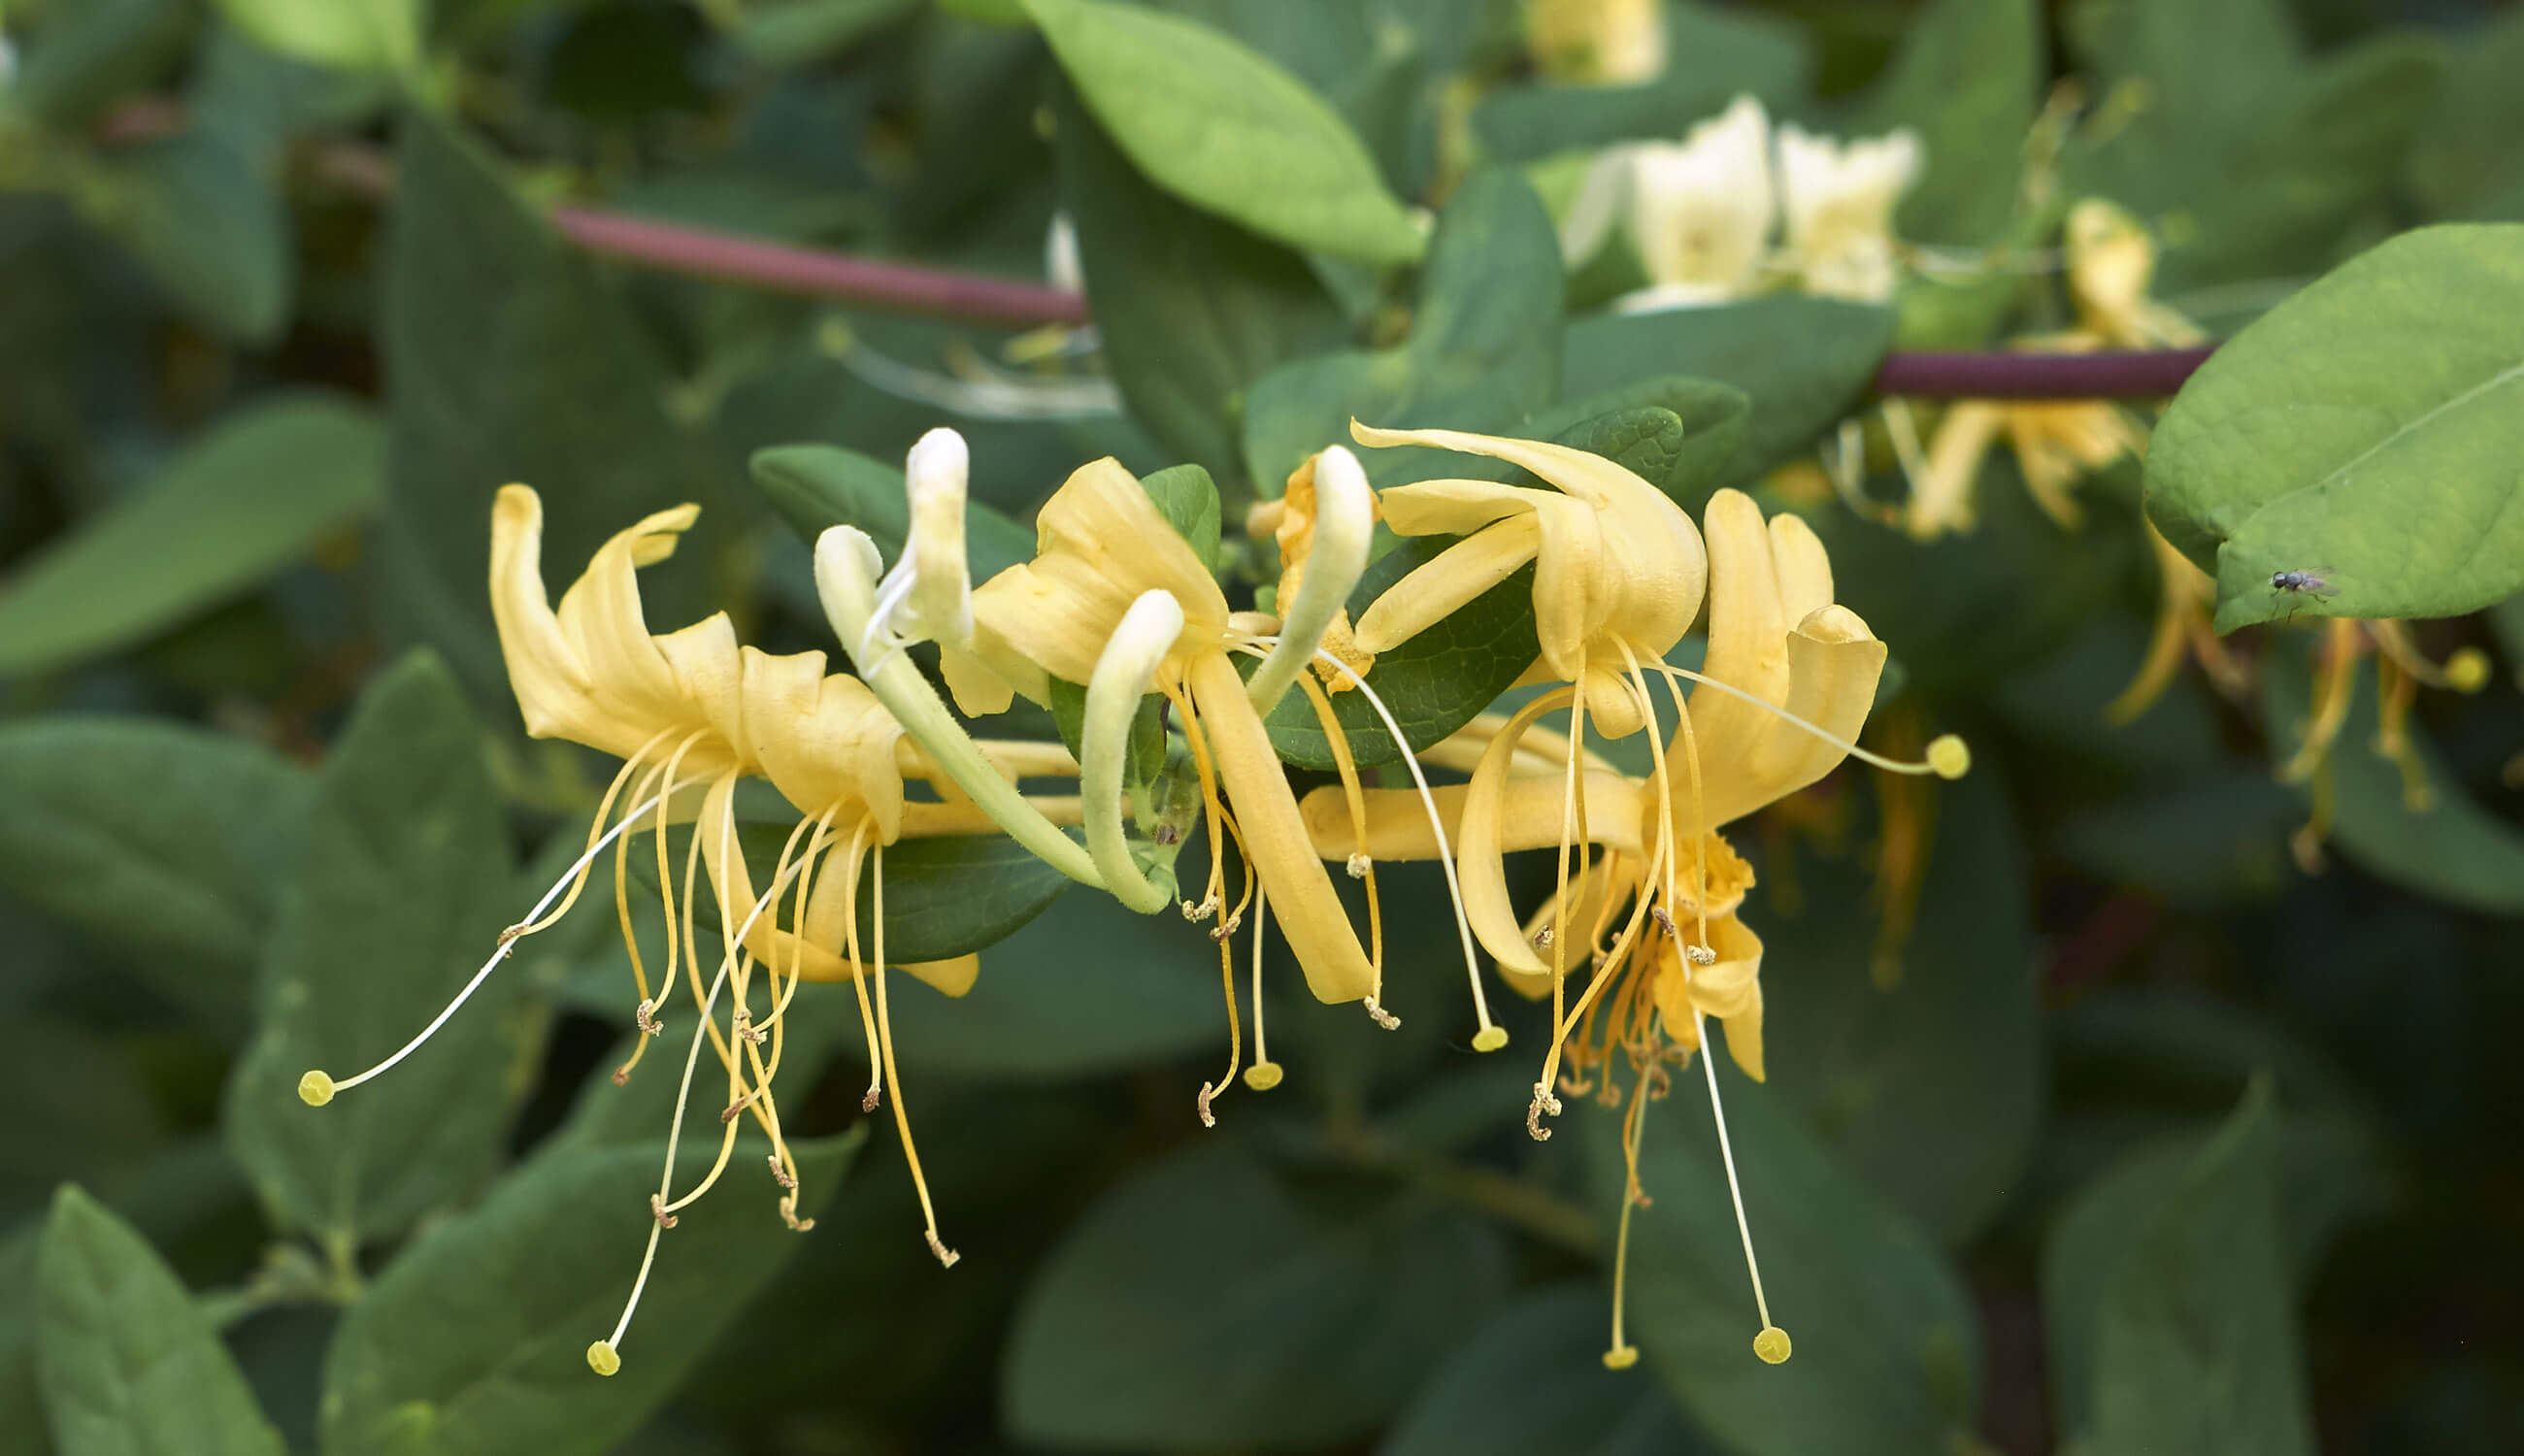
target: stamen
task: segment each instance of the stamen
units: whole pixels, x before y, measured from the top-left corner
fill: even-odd
[[[309,1106],[323,1106],[337,1092],[356,1087],[386,1072],[408,1057],[444,1026],[512,951],[518,939],[535,927],[534,923],[574,879],[583,879],[585,869],[652,804],[666,798],[662,795],[630,810],[584,852],[544,895],[522,924],[503,934],[491,955],[438,1014],[421,1031],[391,1055],[363,1072],[339,1081],[319,1070],[311,1070],[299,1080],[299,1094]]]
[[[1241,1059],[1240,1032],[1234,980],[1233,949],[1228,927],[1223,926],[1212,934],[1219,944],[1222,986],[1231,1039],[1230,1058],[1226,1072],[1214,1083],[1204,1081],[1196,1098],[1196,1109],[1203,1128],[1214,1128],[1216,1124],[1213,1108],[1213,1100],[1235,1082]],[[1261,931],[1257,923],[1257,941]]]
[[[1389,1032],[1398,1030],[1401,1024],[1400,1019],[1381,1005],[1375,996],[1363,998],[1363,1004],[1371,1017],[1380,1028]]]
[[[879,1029],[882,1039],[882,1066],[885,1085],[892,1094],[894,1115],[904,1155],[924,1213],[927,1242],[944,1267],[951,1267],[960,1256],[945,1245],[939,1234],[934,1205],[916,1150],[897,1071],[886,988],[884,883],[883,861],[885,847],[881,841],[874,846],[874,900],[873,907],[876,1002]]]
[[[1739,1232],[1762,1327],[1753,1343],[1756,1354],[1767,1363],[1779,1364],[1790,1358],[1791,1342],[1787,1333],[1772,1324],[1763,1290],[1719,1090],[1714,1050],[1705,1029],[1705,1019],[1695,1007],[1694,1024],[1712,1106]]]
[[[1358,672],[1333,655],[1318,650],[1317,659],[1330,664],[1364,697],[1397,746],[1406,750],[1402,756],[1431,823],[1438,860],[1449,891],[1450,904],[1456,921],[1479,1026],[1472,1043],[1477,1051],[1489,1052],[1507,1044],[1508,1033],[1493,1022],[1486,1000],[1462,898],[1457,868],[1443,822],[1419,760],[1407,751],[1407,742],[1387,706]]]

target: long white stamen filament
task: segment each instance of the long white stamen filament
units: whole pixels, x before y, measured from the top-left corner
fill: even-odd
[[[1314,476],[1316,507],[1312,543],[1306,555],[1299,586],[1290,601],[1278,604],[1283,625],[1272,650],[1247,682],[1247,695],[1257,712],[1268,714],[1318,652],[1322,636],[1337,616],[1365,569],[1374,527],[1374,498],[1359,462],[1347,448],[1335,444],[1317,456]]]
[[[898,655],[873,668],[862,666],[861,680],[929,757],[963,793],[1010,837],[1046,863],[1083,885],[1106,888],[1092,856],[1032,805],[956,722],[919,670]],[[873,566],[878,558],[872,540],[853,527],[835,525],[818,538],[814,558],[818,594],[836,635],[847,644],[864,635],[874,607]]]
[[[1099,656],[1088,686],[1081,736],[1080,785],[1089,853],[1109,892],[1129,909],[1151,915],[1172,903],[1171,875],[1162,880],[1142,873],[1134,861],[1123,823],[1124,786],[1133,721],[1161,662],[1184,629],[1185,613],[1174,596],[1160,589],[1142,593],[1125,613]]]
[[[375,1078],[399,1064],[443,1027],[513,950],[521,936],[504,935],[493,953],[447,1004],[419,1033],[388,1057],[360,1074],[336,1081],[325,1079],[322,1099]],[[694,781],[684,781],[626,811],[603,836],[590,846],[547,891],[519,925],[536,922],[581,871],[636,821],[641,814]],[[324,1077],[321,1072],[312,1072],[301,1083],[303,1096],[311,1079]]]
[[[618,1370],[618,1349],[653,1269],[658,1241],[670,1216],[665,1210],[698,1056],[718,994],[729,977],[730,961],[724,958],[702,1003],[678,1090],[658,1189],[653,1208],[655,1212],[641,1265],[623,1312],[609,1336],[589,1350],[590,1363],[603,1374],[614,1373],[600,1363],[599,1348],[606,1352],[614,1368]],[[785,887],[786,873],[760,897],[733,940],[740,944],[765,909],[771,905]],[[794,874],[799,866],[792,866],[787,874]]]
[[[1441,869],[1445,877],[1480,1027],[1472,1043],[1478,1051],[1492,1051],[1506,1045],[1507,1032],[1492,1021],[1480,976],[1473,938],[1463,904],[1458,873],[1442,819],[1422,767],[1386,705],[1357,671],[1329,653],[1318,649],[1315,656],[1341,674],[1366,700],[1397,746],[1430,820]]]
[[[1695,1008],[1694,1023],[1718,1135],[1738,1229],[1762,1328],[1755,1341],[1757,1353],[1769,1363],[1779,1363],[1787,1358],[1787,1335],[1772,1322],[1758,1268],[1715,1070],[1714,1046],[1706,1032],[1706,1017]]]

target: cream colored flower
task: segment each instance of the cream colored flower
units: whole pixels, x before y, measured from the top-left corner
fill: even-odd
[[[1894,210],[1918,177],[1923,158],[1917,134],[1902,128],[1881,137],[1837,141],[1785,124],[1778,134],[1779,178],[1788,264],[1807,292],[1867,302],[1890,301],[1901,276],[1893,228]]]
[[[1699,122],[1680,143],[1643,142],[1609,147],[1598,157],[1581,184],[1562,231],[1564,252],[1573,266],[1590,258],[1617,225],[1626,228],[1652,285],[1620,302],[1626,312],[1723,303],[1749,295],[1760,285],[1776,209],[1772,185],[1768,116],[1758,99],[1739,95],[1721,116]]]

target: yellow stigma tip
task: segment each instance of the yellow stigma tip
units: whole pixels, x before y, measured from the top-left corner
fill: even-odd
[[[1476,1035],[1472,1042],[1473,1048],[1479,1052],[1491,1052],[1504,1047],[1508,1042],[1508,1034],[1504,1028],[1493,1025],[1484,1028]]]
[[[1638,1351],[1635,1346],[1624,1345],[1606,1350],[1601,1359],[1605,1369],[1617,1371],[1629,1369],[1637,1363]]]
[[[2487,655],[2477,648],[2464,648],[2454,653],[2447,661],[2445,671],[2451,687],[2455,691],[2466,694],[2478,693],[2487,685],[2492,675],[2492,667]]]
[[[303,1075],[298,1084],[297,1091],[301,1098],[308,1106],[318,1107],[327,1104],[335,1094],[335,1084],[327,1074],[319,1070],[310,1070]]]
[[[1792,1341],[1786,1332],[1774,1326],[1770,1326],[1760,1332],[1753,1343],[1754,1351],[1764,1362],[1774,1365],[1786,1362],[1792,1354]]]
[[[1929,744],[1927,750],[1927,761],[1932,769],[1939,777],[1949,780],[1959,779],[1968,772],[1971,762],[1971,754],[1966,743],[1957,735],[1947,734],[1938,737]]]
[[[612,1377],[620,1368],[620,1361],[617,1351],[608,1343],[601,1340],[590,1344],[586,1356],[589,1367],[601,1377]]]
[[[1280,1085],[1284,1075],[1283,1068],[1276,1062],[1260,1061],[1247,1068],[1243,1075],[1243,1080],[1248,1089],[1257,1092],[1270,1091]]]

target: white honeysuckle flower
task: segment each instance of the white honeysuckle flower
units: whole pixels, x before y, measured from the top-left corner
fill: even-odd
[[[1051,287],[1073,295],[1082,295],[1086,292],[1077,231],[1074,223],[1066,213],[1054,212],[1046,233],[1044,248],[1044,274]]]
[[[1561,232],[1565,256],[1575,265],[1590,257],[1617,223],[1626,224],[1652,286],[1621,301],[1624,311],[1707,305],[1748,296],[1759,284],[1775,208],[1770,159],[1770,121],[1760,101],[1741,94],[1721,115],[1697,124],[1680,143],[1635,143],[1609,149],[1598,158],[1579,190]]]
[[[969,644],[973,634],[972,594],[963,530],[970,458],[967,444],[956,431],[940,426],[923,435],[907,454],[905,478],[910,523],[901,554],[877,587],[875,609],[853,653],[864,674],[875,670],[892,653],[920,640],[960,647]]]
[[[1919,175],[1923,158],[1918,136],[1905,127],[1879,137],[1839,141],[1784,125],[1778,133],[1778,167],[1788,264],[1808,293],[1870,302],[1890,301],[1899,279],[1899,263],[1892,231],[1893,212]]]

